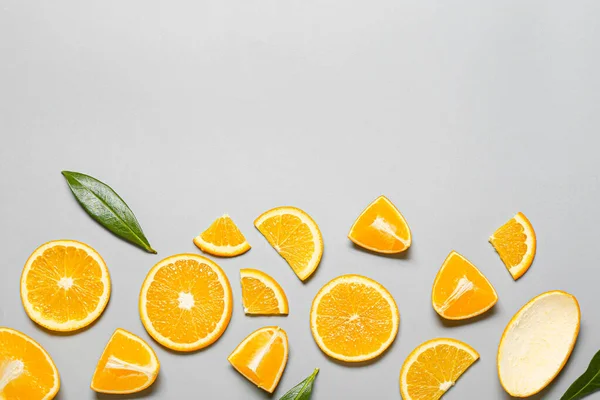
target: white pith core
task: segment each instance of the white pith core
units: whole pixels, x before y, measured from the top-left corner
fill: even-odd
[[[445,392],[451,388],[454,384],[455,383],[450,381],[446,381],[442,383],[441,382],[439,389]]]
[[[265,356],[269,351],[272,346],[276,340],[276,339],[280,337],[280,328],[277,328],[273,334],[269,341],[266,345],[262,347],[258,353],[256,353],[248,365],[249,369],[256,373],[258,368]]]
[[[440,308],[440,311],[445,311],[453,304],[462,296],[466,293],[474,289],[475,285],[464,275],[458,282],[456,287]]]
[[[63,277],[57,282],[58,286],[65,290],[69,290],[73,285],[73,279],[70,277]]]
[[[147,366],[143,366],[127,362],[118,358],[114,356],[110,356],[107,361],[106,366],[105,364],[105,369],[115,369],[131,371],[141,373],[145,375],[150,379],[155,373],[155,369],[148,365]]]
[[[181,292],[180,291],[178,299],[179,303],[179,308],[187,310],[189,310],[193,307],[195,303],[193,295],[189,293]]]
[[[19,378],[24,371],[24,363],[20,360],[12,360],[0,366],[0,374],[1,372],[0,381],[0,397],[1,394],[9,383],[18,378]]]
[[[388,222],[383,218],[378,215],[371,225],[371,227],[389,236],[391,236],[395,239],[401,242],[405,245],[407,245],[407,241],[400,237],[396,233],[396,227]]]

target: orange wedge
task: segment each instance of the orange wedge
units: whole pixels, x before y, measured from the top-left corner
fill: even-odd
[[[490,309],[497,301],[498,297],[496,291],[484,275],[471,263],[459,253],[452,251],[445,260],[435,279],[432,290],[432,305],[436,312],[444,318],[452,320],[460,320],[470,318],[481,314]]]
[[[371,203],[360,215],[354,223],[349,232],[348,238],[357,245],[375,252],[390,254],[403,252],[410,247],[412,239],[410,229],[406,221],[398,209],[394,206],[392,202],[384,196],[380,196]]]
[[[251,247],[241,232],[230,217],[229,215],[225,214],[214,221],[208,229],[193,239],[194,244],[203,251],[216,256],[229,257],[240,255],[248,251]]]
[[[457,340],[445,338],[429,340],[412,351],[403,364],[400,374],[400,387],[402,398],[406,400],[438,400],[453,386],[461,375],[479,358],[479,354],[470,346]]]
[[[21,332],[5,327],[0,327],[0,399],[6,400],[35,399],[49,400],[54,398],[60,387],[60,380],[58,371],[53,361],[47,352],[35,341]]]
[[[259,329],[251,334],[242,341],[231,354],[228,359],[232,366],[247,379],[252,382],[260,388],[270,393],[274,391],[278,384],[286,365],[288,357],[288,340],[286,332],[278,327],[270,326]]]
[[[139,303],[141,320],[148,333],[158,342],[169,349],[188,352],[203,348],[213,343],[223,334],[229,323],[232,311],[232,296],[229,281],[220,267],[209,259],[195,254],[180,254],[166,258],[155,265],[148,274],[142,286]]]
[[[91,247],[83,243],[70,240],[57,240],[45,244],[36,249],[26,262],[22,273],[20,291],[22,302],[26,312],[31,319],[38,324],[50,330],[57,331],[74,331],[88,326],[101,315],[109,300],[111,288],[109,273],[106,264],[100,255]]]
[[[532,225],[523,213],[519,212],[515,216],[502,226],[496,230],[489,240],[499,255],[501,259],[512,276],[514,280],[518,279],[528,270],[532,263],[536,252],[536,236]]]
[[[309,278],[319,265],[323,251],[323,243],[321,233],[317,225],[311,217],[300,209],[292,207],[278,207],[264,213],[255,220],[255,226],[275,249],[287,262],[299,278],[303,281]]]
[[[359,362],[372,359],[383,353],[393,342],[397,334],[399,326],[399,312],[395,302],[390,293],[381,285],[375,281],[366,277],[358,275],[344,275],[334,279],[325,285],[318,293],[312,303],[310,318],[312,334],[317,344],[323,352],[333,358],[348,362]]]
[[[282,288],[272,277],[261,271],[254,269],[240,269],[241,278],[242,296],[244,308],[244,313],[252,315],[287,315],[289,311],[287,298]]]

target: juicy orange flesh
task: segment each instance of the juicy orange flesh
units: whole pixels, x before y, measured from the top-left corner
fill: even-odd
[[[40,349],[23,338],[10,332],[0,331],[0,399],[41,399],[54,387],[54,370],[47,360],[44,354]],[[22,366],[22,373],[18,373]]]
[[[221,217],[213,222],[209,228],[200,235],[204,241],[217,246],[235,246],[245,242],[246,239],[230,217]]]
[[[493,235],[491,242],[498,253],[503,262],[509,269],[520,264],[524,256],[527,252],[527,248],[526,241],[527,237],[525,233],[524,227],[513,218],[497,230]]]
[[[42,318],[60,323],[76,320],[83,320],[96,309],[105,288],[102,280],[102,271],[97,261],[84,250],[68,246],[57,245],[46,250],[34,260],[26,279],[27,295],[27,301],[33,305],[34,310],[41,313]]]
[[[408,240],[409,236],[409,229],[406,223],[402,217],[394,207],[384,199],[379,199],[368,207],[355,223],[350,233],[350,237],[356,242],[362,246],[376,250],[387,251],[402,251],[407,247],[401,240]]]
[[[265,285],[263,282],[258,279],[250,277],[243,277],[241,280],[243,302],[246,313],[253,314],[279,314],[279,304],[273,290]]]
[[[213,332],[225,311],[225,293],[216,273],[208,265],[191,259],[179,260],[165,265],[157,271],[147,291],[146,303],[147,315],[153,326],[160,335],[177,343],[187,344],[196,342],[200,339],[206,337]]]

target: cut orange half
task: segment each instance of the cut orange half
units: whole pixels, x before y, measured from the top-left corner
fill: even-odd
[[[320,230],[312,218],[302,210],[294,207],[278,207],[264,213],[255,220],[255,226],[275,249],[287,262],[299,278],[303,281],[309,278],[317,268],[321,259],[323,251],[323,242]]]
[[[157,342],[170,349],[180,351],[194,351],[205,347],[213,343],[223,334],[229,323],[232,311],[232,296],[229,281],[220,267],[209,259],[195,254],[180,254],[166,258],[155,265],[148,274],[142,286],[139,303],[141,321],[148,332]]]
[[[382,354],[393,342],[397,334],[399,326],[399,311],[391,294],[381,285],[375,281],[366,277],[358,275],[344,275],[334,279],[325,285],[318,293],[312,303],[310,318],[312,334],[317,344],[324,353],[335,359],[348,362],[358,362],[370,360]]]
[[[22,273],[20,291],[22,302],[26,312],[31,319],[38,324],[50,330],[57,331],[73,331],[86,327],[96,320],[103,312],[109,300],[111,288],[109,273],[106,264],[100,255],[91,247],[83,243],[70,240],[57,240],[45,244],[36,249],[26,262]]]
[[[536,236],[532,225],[523,213],[519,212],[515,216],[502,226],[496,230],[489,240],[499,255],[501,259],[512,276],[514,280],[520,278],[530,267],[534,259],[536,251]]]
[[[452,320],[460,320],[470,318],[481,314],[493,307],[498,299],[495,289],[483,274],[471,263],[459,253],[452,251],[448,256],[436,276],[432,289],[432,305],[436,312],[444,318]]]
[[[438,400],[453,386],[461,375],[479,358],[479,354],[471,346],[457,340],[446,338],[440,338],[425,342],[412,351],[403,364],[400,374],[400,387],[402,398],[406,400]]]
[[[208,229],[193,239],[194,244],[203,251],[216,256],[229,257],[240,255],[248,251],[251,247],[241,232],[230,217],[229,215],[225,214],[213,222]]]
[[[360,215],[354,223],[349,232],[348,238],[357,245],[375,252],[391,254],[403,252],[410,247],[412,239],[410,228],[400,211],[395,207],[391,201],[384,196],[380,196],[371,203]]]
[[[53,399],[60,389],[60,380],[58,371],[49,354],[34,340],[21,332],[5,327],[0,327],[0,399],[6,400],[21,399],[37,399],[48,400]]]
[[[100,393],[121,394],[136,393],[149,387],[155,380],[158,374],[160,365],[157,356],[150,346],[141,338],[125,330],[119,328],[112,335],[98,363],[92,379],[91,389]]]
[[[235,369],[247,379],[252,382],[260,388],[270,393],[274,391],[278,384],[286,366],[288,355],[288,340],[286,332],[279,327],[269,326],[257,330],[244,339],[229,356],[228,360]]]
[[[245,313],[251,315],[287,315],[289,311],[287,298],[282,288],[272,277],[261,271],[254,269],[241,269],[240,272],[243,304]]]

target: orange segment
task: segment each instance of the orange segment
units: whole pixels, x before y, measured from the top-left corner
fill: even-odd
[[[148,274],[141,289],[139,306],[141,319],[148,333],[158,342],[169,349],[181,351],[194,351],[205,347],[213,343],[222,335],[229,323],[232,311],[232,297],[230,284],[225,274],[219,266],[207,258],[192,254],[180,254],[166,258],[155,265]]]
[[[410,247],[412,239],[410,229],[406,221],[398,209],[394,206],[392,202],[384,196],[380,196],[369,205],[360,215],[354,223],[349,232],[348,238],[357,245],[372,251],[389,254],[402,252]]]
[[[155,380],[158,374],[160,365],[157,356],[150,346],[138,336],[119,328],[112,335],[98,363],[92,379],[91,389],[100,393],[123,394],[138,392],[150,386]]]
[[[35,341],[21,332],[8,328],[0,327],[0,399],[5,400],[38,399],[46,400],[53,399],[59,390],[60,386],[59,374],[53,361],[47,352]]]
[[[344,275],[334,279],[325,285],[318,293],[313,301],[311,309],[311,331],[316,342],[323,352],[335,359],[350,362],[358,362],[372,359],[383,353],[391,344],[397,335],[399,324],[399,312],[395,302],[391,295],[382,285],[371,279],[358,275]]]
[[[289,310],[287,298],[282,288],[272,277],[261,271],[253,269],[240,269],[241,278],[242,296],[245,313],[253,315],[287,315]]]
[[[278,327],[270,326],[259,329],[251,334],[242,341],[231,354],[228,359],[232,366],[247,379],[252,382],[260,388],[272,393],[277,386],[286,366],[288,355],[288,340],[286,332]]]
[[[56,331],[74,331],[89,325],[101,315],[109,300],[111,287],[109,274],[105,262],[94,249],[83,243],[70,240],[57,240],[45,244],[36,249],[26,262],[22,273],[20,290],[22,302],[26,312],[33,321],[48,329]]]
[[[498,297],[496,291],[488,280],[478,269],[459,253],[452,251],[445,260],[435,279],[432,290],[432,306],[438,314],[446,319],[457,320],[470,318],[481,314],[490,309],[497,301]]]
[[[518,279],[528,270],[532,263],[536,252],[536,236],[532,225],[523,213],[519,212],[515,216],[502,226],[496,230],[489,240],[499,255],[501,259],[512,276],[514,280]]]
[[[251,248],[243,235],[228,214],[226,214],[212,222],[210,227],[201,234],[193,239],[194,244],[203,251],[216,256],[229,257],[240,255],[246,252]]]

